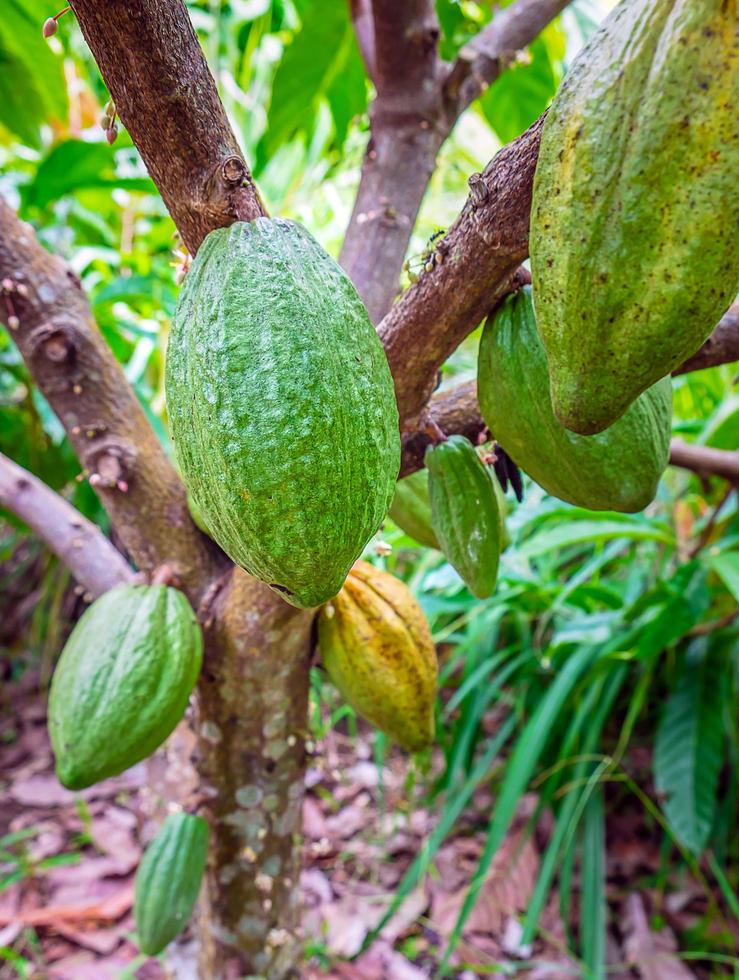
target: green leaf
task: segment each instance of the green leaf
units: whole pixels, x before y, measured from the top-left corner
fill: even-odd
[[[539,37],[528,48],[529,62],[525,64],[515,64],[503,73],[486,91],[480,99],[480,107],[487,121],[503,142],[507,143],[518,136],[539,117],[549,104],[557,88],[561,75],[561,66],[553,60],[549,47],[543,37]]]
[[[590,797],[585,807],[582,843],[582,890],[580,920],[582,939],[582,957],[587,969],[588,980],[604,980],[605,972],[606,909],[605,890],[605,836],[603,794],[602,789],[599,785]]]
[[[458,942],[465,924],[471,912],[495,855],[503,840],[515,813],[516,807],[532,776],[539,758],[566,701],[578,680],[600,655],[597,649],[587,646],[574,653],[556,674],[550,687],[538,703],[512,751],[505,769],[505,773],[489,827],[485,848],[479,862],[444,955],[443,970]]]
[[[660,653],[677,641],[700,621],[710,605],[710,595],[706,583],[706,571],[698,562],[692,561],[680,567],[668,584],[667,597],[657,613],[645,626],[640,636],[637,648],[637,656],[643,658]]]
[[[739,551],[735,552],[727,552],[714,556],[710,559],[709,564],[712,569],[722,580],[729,591],[739,603]]]
[[[65,120],[67,115],[67,98],[61,58],[54,54],[49,44],[42,36],[42,27],[45,17],[54,12],[54,5],[42,0],[36,3],[29,0],[5,0],[0,19],[0,122],[31,146],[39,146],[39,124],[50,119]]]
[[[68,194],[84,189],[99,187],[124,188],[135,191],[153,191],[154,187],[149,178],[122,178],[117,176],[115,150],[105,142],[87,142],[79,140],[67,140],[54,146],[40,164],[33,182],[24,188],[25,202],[40,208]]]
[[[642,520],[628,519],[616,519],[613,514],[603,518],[578,521],[559,525],[540,531],[518,548],[518,552],[522,557],[530,558],[558,551],[565,547],[588,542],[613,539],[654,540],[669,544],[673,544],[673,535],[665,528]]]
[[[352,116],[366,105],[366,85],[346,4],[327,0],[316,0],[302,10],[303,24],[286,49],[275,73],[267,119],[267,127],[258,149],[258,163],[263,166],[284,143],[299,132],[305,132],[313,125],[317,106],[321,99],[328,98],[334,117],[337,134],[344,133]],[[338,88],[345,82],[344,71],[350,87],[345,93]],[[362,75],[363,97],[359,92],[358,65]]]
[[[664,799],[663,809],[675,836],[681,844],[697,856],[701,853],[709,837],[715,812],[718,778],[723,758],[723,710],[725,695],[724,659],[718,654],[706,653],[705,643],[692,646],[686,657],[675,687],[664,706],[657,730],[654,757],[655,786]]]

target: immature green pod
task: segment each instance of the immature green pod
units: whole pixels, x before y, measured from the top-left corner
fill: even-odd
[[[70,789],[79,789],[119,773],[150,755],[169,735],[183,716],[200,670],[202,655],[202,637],[200,627],[186,597],[179,590],[162,585],[122,585],[109,590],[87,609],[75,627],[62,651],[52,681],[49,700],[48,724],[59,780]]]
[[[445,441],[426,450],[425,465],[428,470],[433,526],[444,554],[473,594],[480,599],[491,595],[496,584],[501,546],[501,523],[497,499],[493,484],[494,476],[483,464],[471,443],[464,436],[454,435]]]
[[[549,376],[545,353],[538,335],[529,287],[507,298],[484,326],[478,361],[478,402],[488,428],[512,460],[549,493],[571,503],[594,510],[639,511],[653,500],[661,476],[668,464],[671,429],[671,379],[664,378],[641,395],[611,427],[593,436],[580,436],[569,431],[555,418],[549,398]]]
[[[427,547],[439,549],[439,544],[432,526],[431,509],[428,486],[428,475],[425,469],[421,469],[399,481],[396,486],[395,494],[389,512],[391,519],[408,535]]]
[[[168,816],[143,856],[135,878],[134,889],[134,912],[139,948],[148,955],[157,955],[183,930],[190,918],[199,894],[206,861],[209,831],[207,822],[199,816],[179,812]]]
[[[604,430],[623,414],[636,397],[698,350],[739,290],[739,57],[737,0],[622,0],[579,54],[554,99],[543,127],[532,200],[530,254],[538,328],[549,359],[552,398],[556,415],[565,426],[584,435]]]
[[[211,536],[234,561],[297,607],[316,607],[338,592],[349,570],[388,512],[400,465],[400,440],[393,382],[382,345],[354,286],[337,264],[302,227],[288,220],[260,218],[212,231],[202,243],[186,279],[174,317],[167,353],[166,392],[171,430],[183,478]]]

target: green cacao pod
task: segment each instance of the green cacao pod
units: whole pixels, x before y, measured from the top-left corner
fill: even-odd
[[[338,592],[352,564],[387,514],[399,469],[400,443],[394,387],[384,351],[365,309],[348,277],[303,228],[290,221],[261,218],[212,231],[202,244],[188,274],[176,311],[167,354],[166,395],[173,439],[184,480],[213,538],[235,562],[297,606],[313,608]]]
[[[70,789],[80,789],[121,772],[148,756],[167,738],[182,717],[199,673],[202,659],[202,633],[186,597],[176,589],[161,585],[122,585],[108,591],[86,610],[66,642],[52,680],[49,702],[49,730],[59,780]]]
[[[194,524],[206,535],[210,536],[210,533],[204,520],[203,516],[194,499],[191,493],[188,490],[187,495],[187,501],[189,512]]]
[[[588,435],[602,430],[622,415],[635,398],[698,349],[739,290],[739,196],[735,191],[739,168],[739,56],[737,0],[622,0],[576,59],[554,99],[544,125],[534,184],[531,221],[530,254],[538,326],[549,360],[555,415],[571,430]]]
[[[209,831],[207,822],[202,817],[179,812],[168,816],[142,858],[135,878],[134,889],[134,913],[140,950],[148,955],[156,955],[181,932],[189,920],[198,897],[206,862]]]
[[[428,473],[422,469],[399,481],[396,486],[395,493],[389,512],[391,519],[408,535],[427,547],[439,549],[439,544],[431,524],[431,510],[428,487]]]
[[[340,593],[320,610],[318,618],[318,639],[323,663],[329,676],[344,698],[356,711],[408,751],[417,751],[430,744],[434,736],[434,708],[437,686],[437,665],[435,649],[425,617],[414,596],[403,582],[363,561],[358,561],[351,571]]]
[[[538,335],[530,288],[508,297],[484,326],[478,361],[478,399],[484,420],[497,441],[516,464],[549,493],[565,501],[594,510],[639,511],[652,501],[669,458],[672,395],[670,379],[665,377],[642,394],[612,426],[597,435],[583,436],[570,432],[555,418],[549,398],[549,378],[546,355]]]
[[[454,435],[444,442],[427,450],[425,456],[425,464],[429,472],[429,487],[434,529],[444,554],[473,594],[480,599],[492,595],[497,578],[501,541],[501,523],[497,499],[493,483],[494,475],[484,465],[472,444],[464,436]]]

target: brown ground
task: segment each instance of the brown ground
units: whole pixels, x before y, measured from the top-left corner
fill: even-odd
[[[176,946],[168,974],[160,962],[136,957],[131,910],[133,876],[150,829],[143,814],[145,767],[140,766],[77,795],[63,789],[55,778],[46,734],[44,702],[37,692],[37,677],[28,670],[19,683],[5,684],[0,709],[0,836],[29,830],[27,837],[0,843],[0,980],[18,976],[56,980],[158,980],[167,976],[191,980],[194,944],[187,936]],[[305,807],[304,927],[311,957],[302,974],[308,980],[421,980],[435,976],[439,950],[451,930],[484,843],[484,830],[493,802],[487,790],[479,792],[456,831],[436,856],[435,871],[408,899],[371,948],[352,960],[394,893],[403,874],[433,827],[433,814],[419,805],[419,791],[409,790],[408,768],[402,756],[392,756],[383,774],[384,798],[368,740],[332,732],[316,750]],[[658,845],[633,816],[622,812],[616,836],[609,822],[609,899],[611,903],[610,962],[640,964],[632,969],[615,967],[609,976],[668,980],[727,975],[686,966],[674,954],[674,928],[685,929],[700,921],[706,907],[704,892],[686,879],[659,905],[664,927],[656,933],[649,912],[661,901],[654,890],[639,887],[639,879],[652,876],[659,864]],[[505,963],[517,964],[517,975],[540,980],[581,976],[580,968],[564,952],[564,932],[554,895],[541,920],[547,940],[521,948],[516,914],[524,909],[536,878],[546,826],[524,841],[520,830],[534,801],[528,799],[492,870],[464,933],[455,976],[469,980]],[[26,961],[25,974],[11,965],[14,957]]]

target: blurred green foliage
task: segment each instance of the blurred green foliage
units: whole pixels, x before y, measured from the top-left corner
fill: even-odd
[[[556,881],[564,911],[575,894],[573,868],[580,868],[580,932],[568,937],[586,976],[602,976],[605,920],[603,857],[605,819],[614,807],[637,804],[664,834],[673,867],[692,870],[708,891],[714,923],[736,907],[737,714],[739,539],[736,493],[729,496],[724,483],[670,469],[655,503],[641,515],[596,514],[564,505],[528,483],[523,505],[509,501],[512,544],[503,556],[499,586],[491,600],[475,601],[437,551],[420,548],[389,522],[381,534],[393,553],[373,560],[404,578],[421,599],[442,652],[443,695],[439,706],[444,772],[427,790],[436,802],[439,823],[397,894],[399,900],[433,865],[435,854],[479,784],[491,784],[496,792],[485,852],[458,924],[459,932],[524,791],[536,788],[540,809],[551,808],[554,826],[523,936],[533,936],[545,900]],[[171,221],[125,131],[108,147],[99,120],[108,96],[70,13],[49,42],[42,40],[40,23],[59,8],[46,0],[6,0],[0,20],[0,190],[35,228],[46,247],[64,256],[82,280],[98,323],[165,446],[167,441],[162,382],[163,356],[182,258]],[[198,0],[188,5],[235,130],[271,211],[299,219],[336,255],[349,217],[368,131],[367,107],[373,91],[363,71],[345,3],[334,0]],[[572,56],[612,2],[577,0],[463,116],[443,149],[409,249],[418,257],[432,232],[451,223],[466,197],[468,175],[481,170],[500,145],[518,135],[546,107]],[[59,424],[33,385],[11,340],[0,334],[0,450],[71,498],[83,512],[107,526]],[[733,370],[728,366],[675,379],[675,433],[686,439],[729,450],[739,445],[739,396],[731,393]],[[491,18],[494,4],[469,0],[437,0],[443,57],[450,59]],[[474,374],[478,336],[473,333],[444,367],[445,384]],[[327,720],[317,709],[324,697],[321,673],[314,671],[314,728],[355,720],[344,705]],[[635,745],[653,747],[652,772],[637,771],[628,752]],[[20,540],[17,524],[0,538],[0,568]],[[47,594],[59,595],[58,565],[49,564]],[[706,932],[683,938],[693,946],[712,941]],[[56,597],[41,607],[49,618],[59,606]],[[16,563],[9,574],[19,575],[27,565]],[[664,891],[667,878],[648,883]]]

